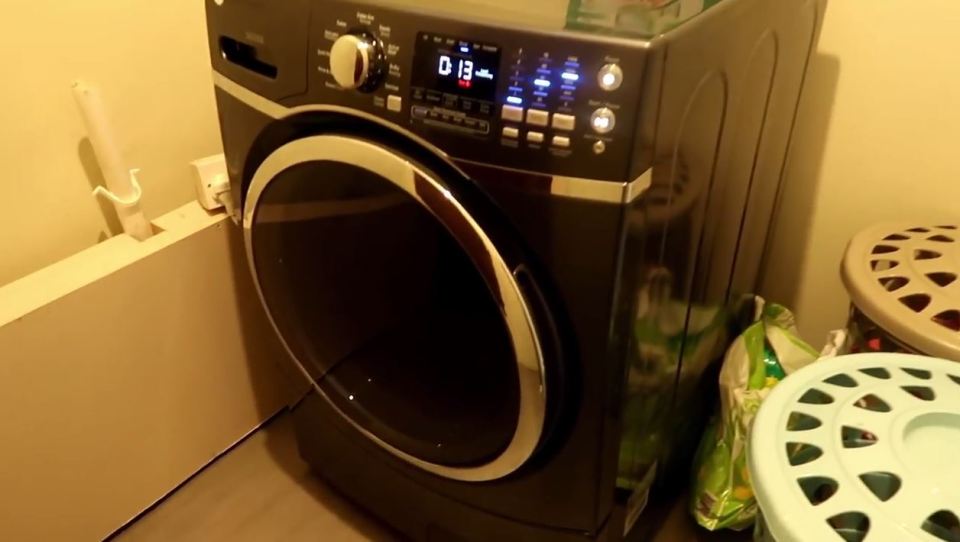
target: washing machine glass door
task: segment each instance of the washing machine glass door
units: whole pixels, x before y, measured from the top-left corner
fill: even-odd
[[[361,433],[401,459],[440,475],[466,481],[494,480],[514,472],[532,456],[543,431],[546,393],[539,340],[521,266],[507,259],[481,221],[450,189],[452,179],[441,179],[401,153],[362,139],[328,135],[295,140],[274,152],[259,168],[247,192],[244,220],[248,254],[261,296],[283,342],[322,395]]]

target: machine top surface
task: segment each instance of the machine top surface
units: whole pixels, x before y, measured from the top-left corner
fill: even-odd
[[[522,27],[554,32],[561,31],[641,39],[654,38],[689,21],[724,0],[499,0],[368,0],[369,4],[441,15],[459,19],[466,19],[509,27]]]

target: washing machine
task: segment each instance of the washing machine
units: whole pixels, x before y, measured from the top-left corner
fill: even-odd
[[[739,298],[756,292],[782,187],[783,169],[808,59],[814,47],[824,6],[820,0],[751,0],[639,2],[444,0],[206,0],[216,97],[234,202],[258,296],[307,387],[293,413],[302,455],[325,481],[411,539],[431,541],[611,541],[642,535],[648,501],[685,484]]]

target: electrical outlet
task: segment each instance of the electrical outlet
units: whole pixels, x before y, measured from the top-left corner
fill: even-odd
[[[225,192],[229,192],[229,181],[224,154],[219,154],[191,162],[194,173],[197,199],[201,206],[210,211],[220,209],[225,206],[221,201],[220,195]]]

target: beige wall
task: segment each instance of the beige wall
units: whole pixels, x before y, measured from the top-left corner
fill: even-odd
[[[80,145],[86,134],[71,93],[70,83],[79,77],[100,87],[129,167],[142,167],[141,180],[145,191],[144,209],[152,219],[192,198],[188,161],[220,152],[205,33],[203,2],[196,0],[7,0],[4,4],[0,49],[5,52],[0,88],[0,248],[0,286],[98,242],[106,231],[119,225],[106,222],[99,204],[90,196],[92,179],[99,178],[89,145]]]
[[[932,220],[960,222],[960,62],[956,59],[960,48],[960,4],[954,0],[929,0],[920,4],[906,0],[832,0],[828,9],[818,54],[812,64],[787,177],[790,185],[768,277],[769,292],[796,307],[805,338],[818,344],[826,330],[845,323],[848,300],[839,278],[840,259],[850,237],[866,226],[885,219],[918,219],[918,225]]]
[[[0,110],[0,285],[96,243],[110,227],[97,203],[89,196],[92,160],[89,148],[80,144],[85,134],[68,86],[78,76],[100,86],[130,166],[141,167],[147,215],[153,218],[191,198],[189,160],[220,151],[208,65],[202,2],[194,0],[116,1],[10,0],[4,6],[4,31],[0,36],[0,48],[9,52],[0,93],[6,106]],[[956,143],[960,129],[960,65],[954,57],[960,48],[960,4],[952,0],[930,0],[921,7],[907,0],[832,0],[826,19],[819,53],[813,60],[787,179],[791,182],[768,277],[767,292],[797,309],[805,336],[817,343],[825,330],[843,323],[847,301],[836,270],[847,239],[863,226],[888,218],[960,215],[960,179]]]

